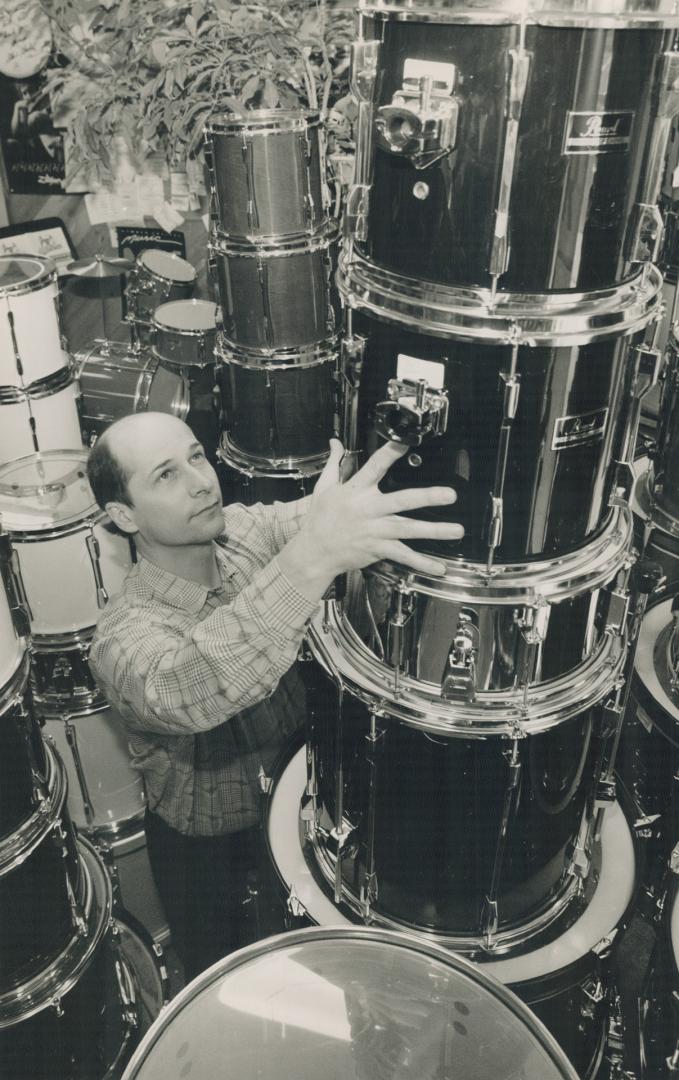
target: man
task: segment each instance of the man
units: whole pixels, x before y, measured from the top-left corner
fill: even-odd
[[[133,760],[144,776],[148,802],[146,829],[151,865],[187,979],[238,945],[247,874],[261,857],[257,781],[303,718],[294,662],[308,622],[336,575],[388,557],[423,572],[442,574],[444,563],[411,550],[401,540],[423,538],[458,539],[463,531],[459,525],[427,523],[399,516],[400,512],[455,501],[454,490],[442,487],[382,495],[377,484],[404,449],[391,444],[382,447],[348,482],[340,484],[341,444],[333,439],[329,460],[311,496],[293,503],[222,508],[218,479],[190,429],[179,419],[162,413],[140,413],[118,420],[100,438],[89,455],[88,473],[95,497],[117,528],[134,539],[138,559],[119,596],[112,599],[100,618],[90,652],[90,665],[99,684],[125,721]]]

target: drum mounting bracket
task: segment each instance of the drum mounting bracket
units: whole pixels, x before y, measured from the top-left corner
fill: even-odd
[[[420,446],[427,435],[436,436],[444,435],[447,428],[448,414],[448,392],[430,387],[425,379],[411,380],[407,379],[391,378],[387,385],[388,400],[378,403],[375,408],[375,426],[378,433],[384,438],[390,441],[400,442],[410,446]]]
[[[458,99],[452,94],[457,74],[453,64],[432,63],[407,59],[404,64],[402,87],[394,93],[391,103],[378,108],[375,122],[378,144],[387,152],[408,158],[417,170],[423,170],[452,151],[456,145],[459,108]]]

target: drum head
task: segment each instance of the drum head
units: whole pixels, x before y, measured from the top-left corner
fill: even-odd
[[[49,268],[43,260],[28,256],[15,256],[0,256],[0,295],[4,290],[21,291],[31,284],[35,284],[44,275],[49,275]]]
[[[513,994],[462,959],[404,935],[369,928],[337,929],[314,928],[282,935],[243,950],[219,962],[188,986],[154,1025],[132,1060],[125,1077],[164,1080],[171,1076],[249,1080],[294,1076],[301,1080],[387,1077],[423,1080],[455,1075],[467,1080],[575,1078],[575,1074],[547,1032]]]
[[[86,474],[87,452],[78,450],[56,450],[22,457],[0,468],[0,523],[7,532],[44,532],[86,519],[99,513]]]
[[[664,594],[664,598],[653,603],[645,613],[639,635],[635,659],[635,673],[647,694],[641,695],[642,703],[663,728],[667,728],[672,741],[679,744],[679,707],[670,695],[670,673],[667,647],[673,624],[672,608],[673,596]]]
[[[159,249],[149,249],[142,252],[139,256],[139,262],[152,273],[169,280],[177,282],[193,282],[197,276],[194,267],[187,261],[175,254]]]
[[[155,310],[153,318],[154,323],[163,328],[168,328],[180,331],[207,331],[215,329],[217,318],[217,305],[210,301],[199,299],[182,299],[162,304]]]

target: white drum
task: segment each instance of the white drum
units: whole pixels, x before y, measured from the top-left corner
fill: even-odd
[[[160,1015],[133,1056],[122,1080],[166,1080],[185,1076],[195,1080],[277,1080],[281,1077],[338,1080],[433,1080],[444,1077],[462,1080],[553,1080],[577,1076],[545,1028],[511,992],[468,961],[427,941],[371,927],[310,928],[266,939],[220,960],[187,986]]]
[[[69,372],[65,371],[26,390],[15,388],[0,388],[0,465],[35,452],[36,447],[40,452],[63,449],[79,449],[83,444],[78,407],[79,392],[77,382],[72,379]]]
[[[26,650],[26,643],[18,634],[10,605],[10,600],[13,585],[10,568],[11,553],[7,536],[0,536],[0,688],[6,686],[18,668]],[[15,602],[13,595],[11,601]]]
[[[142,775],[131,766],[124,723],[113,708],[102,702],[87,708],[50,714],[41,709],[44,734],[51,738],[65,764],[68,780],[68,808],[72,819],[78,829],[95,838],[100,835],[116,836],[123,830],[129,829],[131,822],[137,822],[145,807],[145,796]]]
[[[0,468],[0,525],[9,536],[13,552],[13,571],[18,590],[27,613],[33,635],[47,638],[77,632],[94,625],[110,596],[118,592],[131,566],[130,548],[127,539],[108,530],[106,516],[96,505],[86,475],[86,451],[60,450],[24,457]]]
[[[58,305],[59,299],[57,271],[49,260],[27,255],[0,255],[0,386],[28,386],[68,366],[68,354],[63,346],[60,329]]]

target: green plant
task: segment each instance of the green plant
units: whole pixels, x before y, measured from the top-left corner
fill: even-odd
[[[210,112],[221,107],[233,110],[301,106],[321,110],[324,116],[348,93],[349,46],[354,33],[354,9],[344,0],[271,0],[271,4],[216,0],[40,0],[51,21],[59,60],[49,73],[50,91],[56,108],[67,108],[70,157],[77,164],[96,168],[102,181],[110,177],[112,166],[110,151],[113,135],[123,135],[133,160],[139,165],[151,154],[161,153],[172,168],[183,168],[189,158],[201,157],[202,127]],[[331,130],[346,130],[341,115]]]

